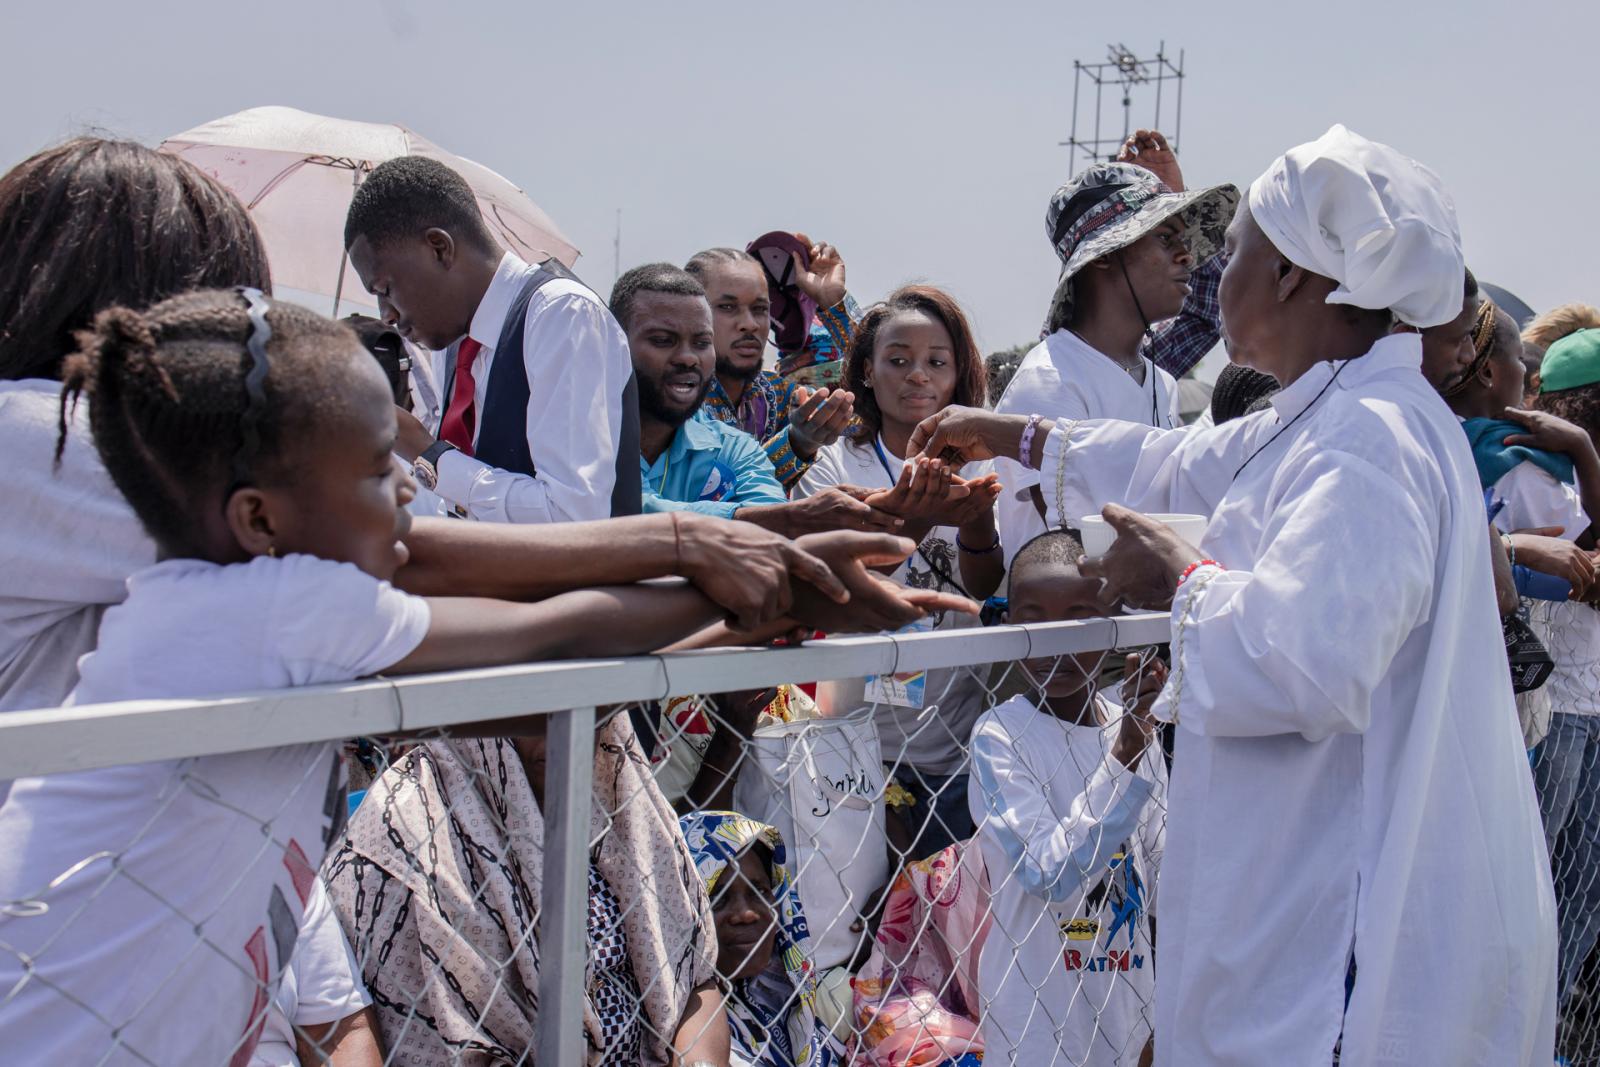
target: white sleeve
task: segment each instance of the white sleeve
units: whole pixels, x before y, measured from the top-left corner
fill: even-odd
[[[791,499],[796,500],[806,499],[826,488],[839,485],[844,481],[841,460],[842,439],[819,450],[813,462],[791,492]]]
[[[0,384],[0,449],[5,455],[0,484],[5,503],[0,509],[0,564],[5,574],[5,600],[30,601],[26,613],[39,614],[62,608],[74,610],[88,605],[120,603],[126,596],[126,578],[156,561],[156,547],[104,468],[93,443],[88,416],[89,400],[82,400],[72,414],[60,464],[55,461],[60,383],[27,382]]]
[[[1173,694],[1179,694],[1178,721],[1189,730],[1208,736],[1254,737],[1297,733],[1314,742],[1336,733],[1362,733],[1369,726],[1372,697],[1410,633],[1429,619],[1441,520],[1391,476],[1355,454],[1315,446],[1286,463],[1270,492],[1280,502],[1269,514],[1261,534],[1261,551],[1252,571],[1201,569],[1178,589],[1173,608],[1173,675],[1157,704],[1158,715],[1171,719]],[[1374,604],[1373,591],[1382,590],[1381,609],[1362,612],[1359,625],[1351,625],[1351,604]]]
[[[990,873],[991,886],[1014,880],[1028,894],[1057,902],[1067,900],[1098,877],[1113,854],[1138,826],[1138,819],[1150,794],[1151,783],[1107,754],[1089,766],[1077,766],[1068,747],[1062,766],[1051,768],[1041,781],[1018,755],[1026,749],[1038,761],[1048,749],[1029,744],[1026,728],[1015,737],[996,713],[990,713],[977,725],[972,738],[972,777],[983,808],[971,811],[980,834],[995,842],[1007,859],[1008,870]],[[1039,726],[1055,727],[1040,716]]]
[[[1068,424],[1058,423],[1045,440],[1038,478],[1051,523],[1076,527],[1081,516],[1098,513],[1107,503],[1116,503],[1144,513],[1181,513],[1211,516],[1248,454],[1246,447],[1261,418],[1274,417],[1264,413],[1205,430],[1186,428],[1163,430],[1132,422],[1097,420]]]
[[[372,1002],[360,976],[360,968],[334,911],[322,879],[318,875],[306,906],[305,919],[293,952],[297,1000],[291,1021],[298,1026],[326,1024],[346,1018]]]
[[[336,563],[314,557],[297,555],[275,561],[279,566],[266,636],[280,659],[292,686],[344,681],[370,676],[398,663],[417,648],[428,632],[431,614],[426,600],[403,592],[347,563]]]
[[[446,453],[439,462],[437,493],[479,520],[519,523],[545,523],[609,518],[617,452],[622,435],[622,399],[633,366],[624,333],[599,299],[576,283],[552,281],[532,297],[524,331],[523,348],[529,386],[526,433],[537,474],[530,476],[503,470],[457,452]]]
[[[1495,526],[1503,532],[1555,527],[1564,529],[1560,536],[1573,541],[1589,528],[1590,519],[1584,512],[1580,495],[1573,488],[1559,481],[1536,464],[1524,460],[1494,484],[1493,495],[1506,504],[1495,517]]]

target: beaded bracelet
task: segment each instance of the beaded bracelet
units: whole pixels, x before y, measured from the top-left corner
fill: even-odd
[[[1181,587],[1196,570],[1203,566],[1210,566],[1225,570],[1220,563],[1211,559],[1203,559],[1194,562],[1184,569],[1179,578],[1177,583],[1177,587]]]
[[[956,535],[956,544],[959,550],[976,555],[993,553],[1001,548],[1001,543],[998,535],[992,544],[986,547],[978,548],[965,544],[962,540],[958,531]]]
[[[1036,469],[1031,459],[1033,442],[1037,428],[1043,417],[1042,415],[1036,413],[1029,416],[1027,425],[1021,437],[1019,447],[1019,461],[1025,469]]]

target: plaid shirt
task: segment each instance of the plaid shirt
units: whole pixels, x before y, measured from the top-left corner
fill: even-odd
[[[1214,347],[1220,336],[1220,306],[1217,287],[1228,256],[1220,252],[1194,270],[1190,277],[1190,292],[1177,316],[1155,325],[1151,336],[1142,343],[1140,353],[1177,379],[1184,376]]]

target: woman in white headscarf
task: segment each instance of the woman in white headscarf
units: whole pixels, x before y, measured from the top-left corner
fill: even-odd
[[[1341,1037],[1345,1064],[1548,1065],[1554,1045],[1555,922],[1549,872],[1502,650],[1475,465],[1455,419],[1423,378],[1418,335],[1390,332],[1392,316],[1416,328],[1444,323],[1459,312],[1464,272],[1453,208],[1432,172],[1337,125],[1321,139],[1291,150],[1254,183],[1227,236],[1232,257],[1219,291],[1231,359],[1279,379],[1271,409],[1199,433],[1108,422],[1055,424],[961,410],[922,424],[912,444],[932,454],[1019,455],[1039,469],[1051,521],[1070,525],[1101,507],[1120,536],[1107,555],[1084,564],[1129,604],[1173,606],[1173,670],[1156,712],[1178,724],[1163,871],[1155,1033],[1158,1065],[1325,1064]],[[1135,511],[1203,513],[1211,520],[1198,548]]]

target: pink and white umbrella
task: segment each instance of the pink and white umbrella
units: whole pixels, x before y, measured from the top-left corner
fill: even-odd
[[[344,220],[355,188],[377,164],[398,156],[417,155],[441,160],[462,175],[473,189],[487,225],[510,250],[531,263],[553,257],[570,268],[580,253],[551,220],[523,191],[489,168],[447,152],[403,126],[329,118],[282,106],[253,108],[209,122],[163,141],[158,150],[181,156],[223,183],[245,203],[264,237],[275,288],[288,288],[332,300],[336,315],[340,298],[371,304],[347,268],[343,245]]]

